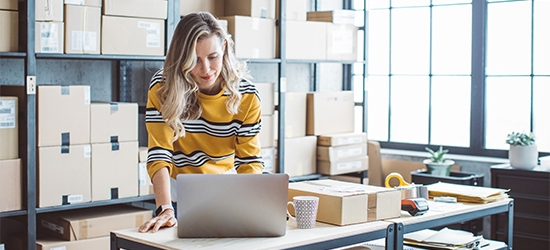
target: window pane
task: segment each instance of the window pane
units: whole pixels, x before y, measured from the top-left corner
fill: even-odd
[[[367,107],[368,117],[367,130],[369,139],[381,141],[388,141],[388,125],[389,103],[389,77],[382,77],[370,76],[367,83],[368,97]]]
[[[530,77],[487,77],[486,82],[486,148],[491,149],[507,149],[510,147],[505,143],[506,135],[513,131],[530,133],[531,97]]]
[[[398,76],[391,79],[391,131],[390,140],[396,142],[428,144],[428,103],[429,96],[428,81],[430,79],[426,76]]]
[[[470,106],[471,99],[470,86],[471,78],[466,76],[446,77],[437,77],[432,77],[432,87],[431,140],[430,144],[437,145],[446,145],[464,147],[469,147],[470,137]]]
[[[430,4],[430,0],[392,0],[391,3],[392,7],[400,7],[419,6],[429,6]]]
[[[534,20],[534,74],[541,74],[550,75],[550,32],[549,34],[550,26],[550,15],[547,14],[550,13],[550,1],[535,1],[534,4]]]
[[[386,8],[389,8],[390,6],[390,0],[368,0],[367,3],[368,9]]]
[[[534,77],[534,99],[533,97],[534,104],[534,130],[536,142],[539,151],[544,152],[550,152],[550,98],[547,97],[550,92],[550,77]]]
[[[389,74],[389,10],[374,10],[369,12],[368,42],[368,70],[369,74]]]
[[[469,75],[471,71],[471,39],[472,35],[471,22],[471,5],[454,5],[450,6],[433,7],[432,22],[433,29],[432,38],[432,74],[464,74]]]
[[[353,88],[354,97],[354,101],[357,102],[363,102],[363,76],[361,75],[354,75],[352,78],[353,84],[352,88]]]
[[[353,8],[357,10],[363,10],[364,8],[364,1],[362,0],[354,0],[353,3]]]
[[[445,5],[449,4],[466,3],[472,3],[472,0],[452,0],[454,1],[446,0],[432,0],[432,4],[435,5],[439,5],[441,4]]]
[[[411,74],[416,75],[429,73],[430,37],[430,13],[429,8],[412,8],[408,9],[394,9],[392,14],[391,63],[391,74]]]
[[[513,2],[493,3],[488,5],[487,50],[487,75],[529,75],[531,71],[531,1],[521,1],[519,2]]]
[[[355,106],[354,109],[354,132],[362,132],[363,130],[363,108],[360,106]]]

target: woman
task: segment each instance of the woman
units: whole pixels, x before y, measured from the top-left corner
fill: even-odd
[[[235,59],[232,41],[218,23],[214,16],[205,12],[187,14],[182,18],[176,28],[168,51],[163,69],[159,70],[152,78],[149,90],[146,115],[146,126],[148,133],[148,157],[147,168],[153,184],[157,210],[156,216],[139,227],[139,232],[156,232],[162,227],[176,225],[175,212],[171,202],[175,197],[175,179],[178,174],[200,173],[209,174],[236,173],[262,173],[263,161],[260,154],[259,134],[261,126],[260,100],[255,86],[244,77],[249,77],[246,64]]]

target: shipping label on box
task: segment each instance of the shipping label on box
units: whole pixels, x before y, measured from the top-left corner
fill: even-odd
[[[91,176],[91,200],[96,201],[131,197],[138,196],[138,185],[136,185],[138,176],[138,170],[136,166],[138,163],[138,141],[131,142],[101,143],[92,143]]]
[[[335,146],[355,144],[363,143],[367,143],[367,135],[365,132],[361,132],[357,133],[353,132],[355,133],[348,133],[326,134],[320,135],[319,134],[317,143],[321,146]]]
[[[140,226],[145,222],[152,218],[152,214],[151,210],[124,205],[110,206],[70,210],[50,213],[44,213],[37,216],[37,226],[40,232],[47,234],[66,241],[81,241],[87,239],[109,236],[111,231],[116,230],[132,228],[136,228]]]
[[[102,0],[64,0],[65,5],[76,5],[81,6],[98,7],[102,7]]]
[[[399,190],[374,186],[366,185],[333,180],[317,180],[313,181],[309,181],[289,183],[288,201],[291,201],[293,197],[303,195],[319,197],[319,204],[317,217],[317,221],[338,225],[346,225],[400,217],[401,213],[401,194]]]
[[[368,156],[360,156],[360,157],[340,159],[338,160],[329,161],[317,160],[317,172],[322,174],[329,175],[334,175],[350,173],[358,172],[368,170]]]
[[[0,96],[0,144],[2,145],[0,148],[0,160],[13,159],[19,158],[19,153],[18,146],[19,148],[18,129],[18,97],[6,97]]]
[[[334,24],[328,23],[326,27],[327,27],[327,49],[326,47],[327,55],[327,60],[350,61],[358,61],[357,44],[357,39],[358,27],[351,25]]]
[[[64,49],[64,26],[63,22],[36,22],[35,27],[35,32],[36,42],[35,47],[36,53],[63,53]]]
[[[22,172],[21,159],[12,159],[10,160],[0,160],[0,190],[2,190],[2,194],[0,200],[0,212],[13,211],[22,209]]]
[[[17,52],[19,44],[18,43],[19,33],[18,28],[19,24],[18,17],[18,12],[16,11],[0,10],[0,30],[2,34],[0,37],[0,52]]]

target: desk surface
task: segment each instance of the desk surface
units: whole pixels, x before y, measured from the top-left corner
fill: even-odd
[[[386,237],[386,229],[394,223],[380,221],[344,226],[338,226],[321,223],[317,223],[315,228],[309,229],[297,229],[295,221],[288,221],[286,235],[279,237],[255,238],[213,238],[179,239],[177,236],[177,227],[163,229],[155,233],[140,233],[135,229],[120,230],[111,232],[119,238],[132,241],[146,246],[150,246],[165,249],[270,249],[278,249],[298,247],[317,243],[339,239],[360,234],[378,233],[376,238],[364,239],[364,241]]]

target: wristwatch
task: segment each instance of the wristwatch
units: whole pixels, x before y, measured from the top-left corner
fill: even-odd
[[[168,209],[174,210],[173,206],[171,205],[173,204],[165,204],[160,206],[156,209],[155,213],[157,217],[159,215],[163,212]]]

